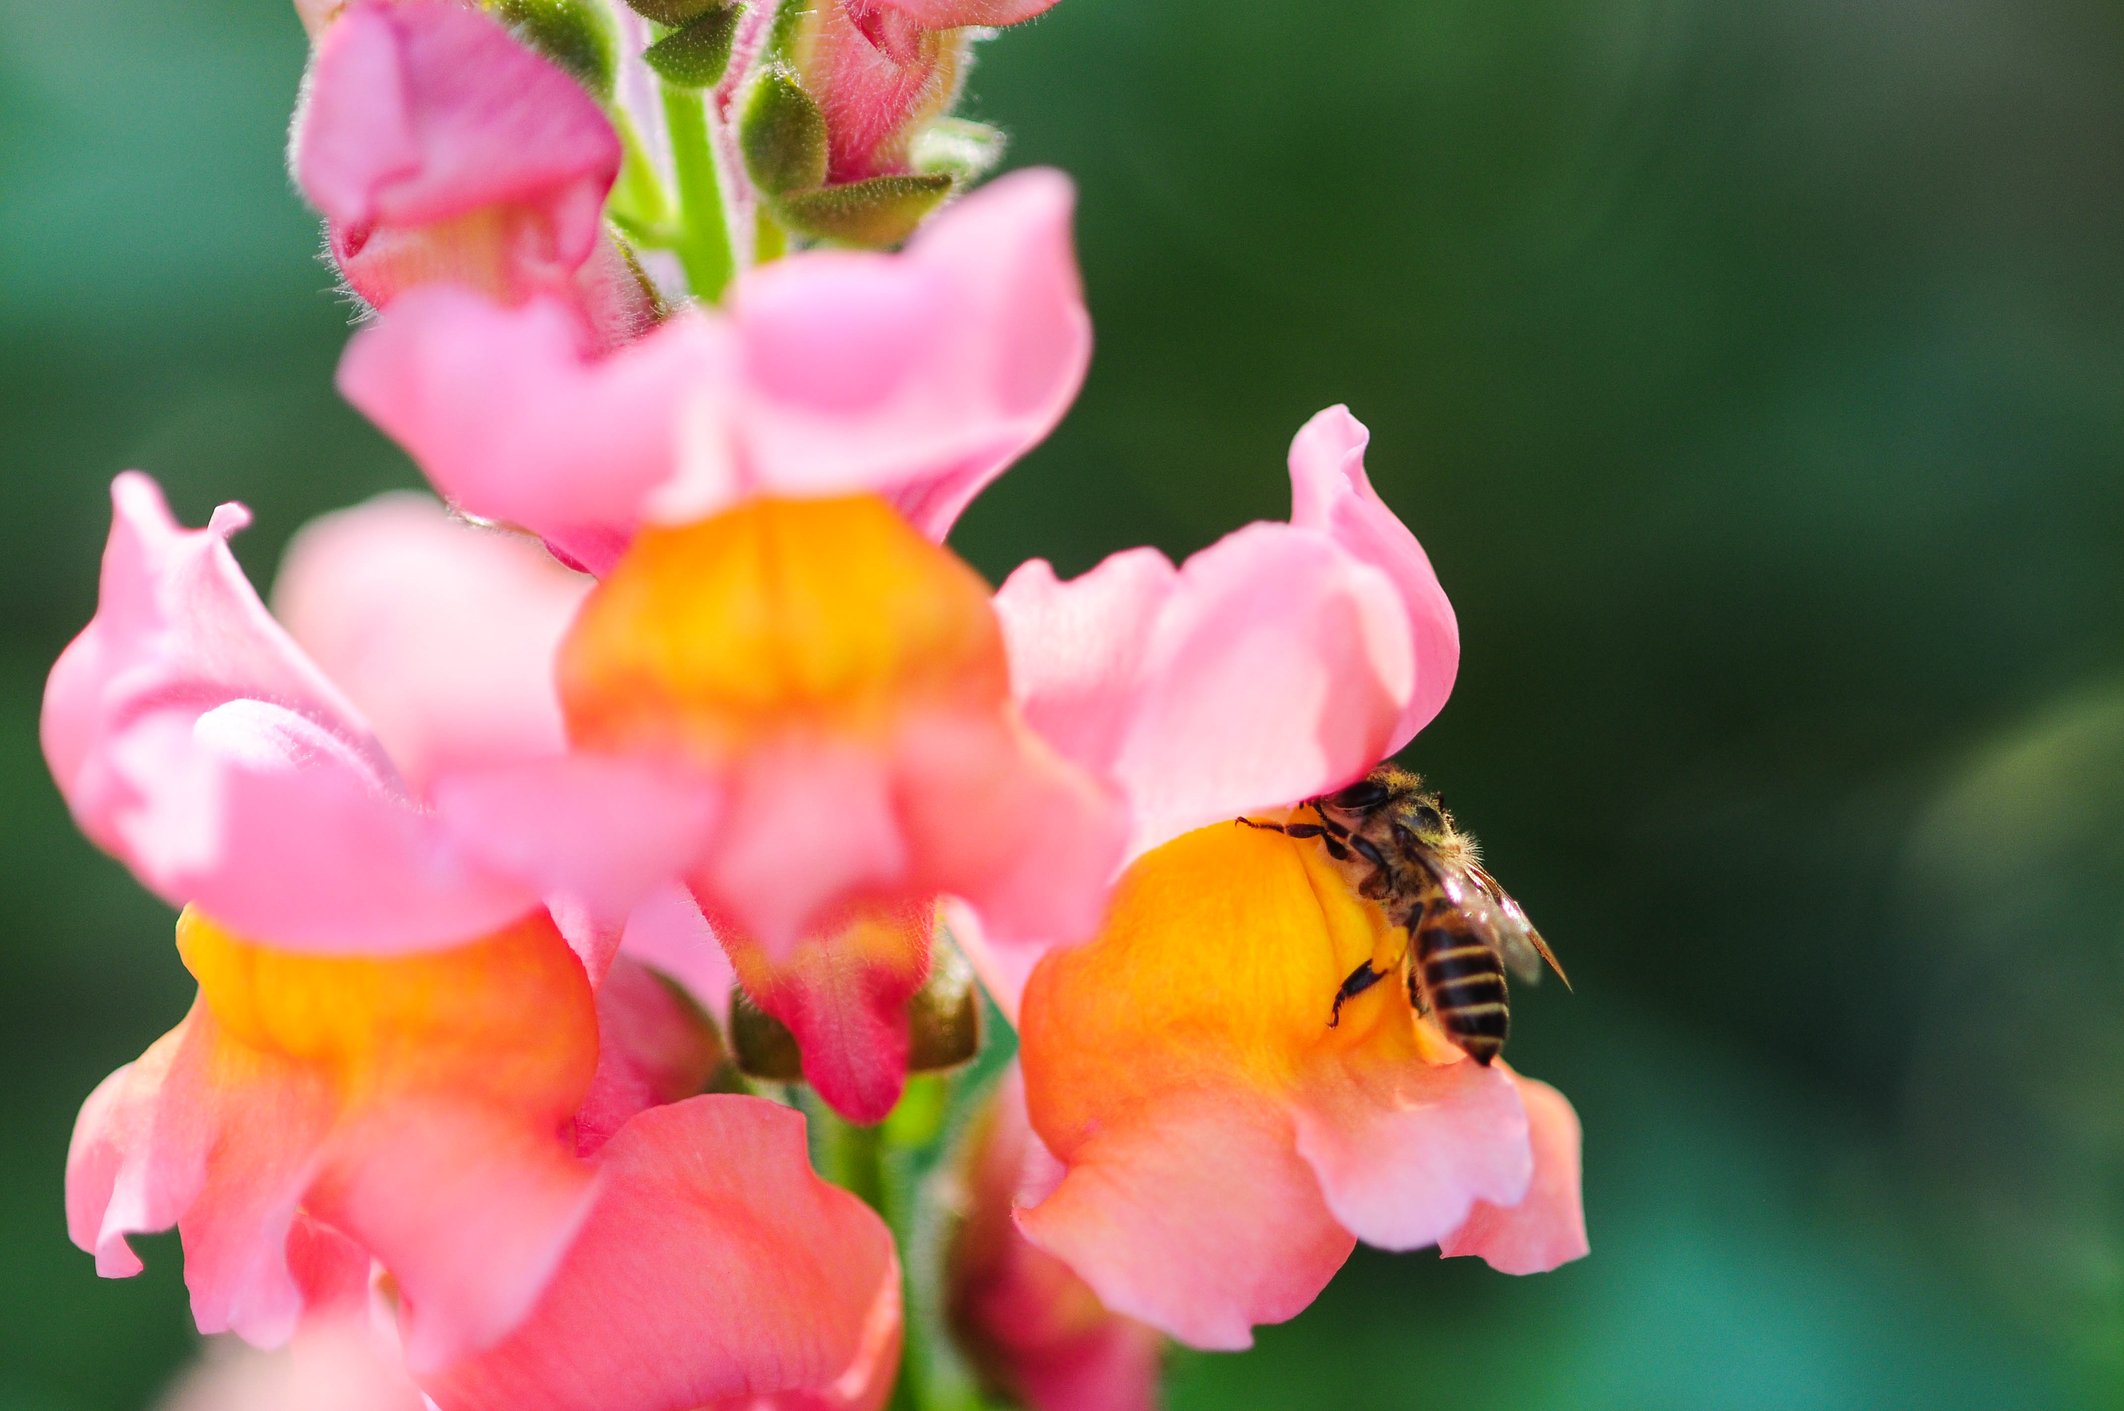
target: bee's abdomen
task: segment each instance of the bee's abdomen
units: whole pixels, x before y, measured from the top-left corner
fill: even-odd
[[[1509,1031],[1508,992],[1498,952],[1466,932],[1441,926],[1424,926],[1419,930],[1416,962],[1431,1009],[1448,1036],[1475,1061],[1487,1065],[1501,1051]]]

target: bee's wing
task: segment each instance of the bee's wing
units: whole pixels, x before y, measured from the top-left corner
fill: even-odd
[[[1471,861],[1461,865],[1467,880],[1484,903],[1486,928],[1508,967],[1518,979],[1529,984],[1539,983],[1543,962],[1558,975],[1568,989],[1571,984],[1563,968],[1517,902],[1478,864]]]

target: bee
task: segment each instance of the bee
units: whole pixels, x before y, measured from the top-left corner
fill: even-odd
[[[1318,839],[1359,894],[1380,906],[1390,923],[1405,932],[1409,941],[1396,962],[1379,971],[1368,959],[1344,980],[1333,999],[1328,1022],[1334,1028],[1344,1004],[1397,971],[1418,1014],[1433,1014],[1447,1037],[1477,1063],[1488,1065],[1502,1049],[1510,1029],[1506,967],[1528,984],[1538,980],[1544,961],[1569,986],[1565,972],[1521,908],[1479,864],[1475,840],[1457,830],[1439,795],[1424,790],[1419,776],[1384,763],[1347,788],[1302,803],[1320,822],[1266,823],[1244,818],[1237,822],[1303,839]]]

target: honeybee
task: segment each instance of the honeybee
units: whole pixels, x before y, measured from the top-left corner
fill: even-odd
[[[1475,840],[1456,829],[1439,796],[1424,790],[1419,776],[1383,763],[1356,784],[1303,803],[1321,822],[1266,823],[1243,818],[1237,822],[1303,839],[1318,839],[1360,895],[1380,905],[1391,925],[1404,930],[1410,941],[1395,964],[1378,971],[1368,959],[1344,980],[1333,999],[1328,1024],[1335,1027],[1344,1004],[1397,971],[1418,1014],[1433,1014],[1448,1038],[1478,1063],[1488,1065],[1502,1049],[1510,1029],[1506,966],[1527,983],[1538,981],[1544,961],[1569,986],[1567,975],[1521,908],[1479,864]]]

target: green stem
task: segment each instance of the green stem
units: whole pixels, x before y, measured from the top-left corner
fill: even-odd
[[[708,130],[702,91],[662,84],[662,97],[677,179],[682,231],[674,246],[694,296],[706,303],[718,300],[734,271],[734,257]]]
[[[623,163],[607,203],[607,212],[640,246],[669,247],[677,240],[676,215],[665,187],[640,140],[640,136],[625,110],[616,106],[607,111],[623,146]]]
[[[821,1175],[860,1198],[885,1220],[900,1251],[904,1278],[909,1270],[911,1224],[907,1197],[889,1167],[890,1125],[859,1126],[842,1119],[821,1104],[814,1105],[814,1120],[821,1122],[823,1141],[819,1150]],[[909,1315],[903,1325],[902,1359],[887,1411],[927,1411],[920,1384],[926,1332],[915,1313],[912,1287],[903,1289],[903,1309]]]

